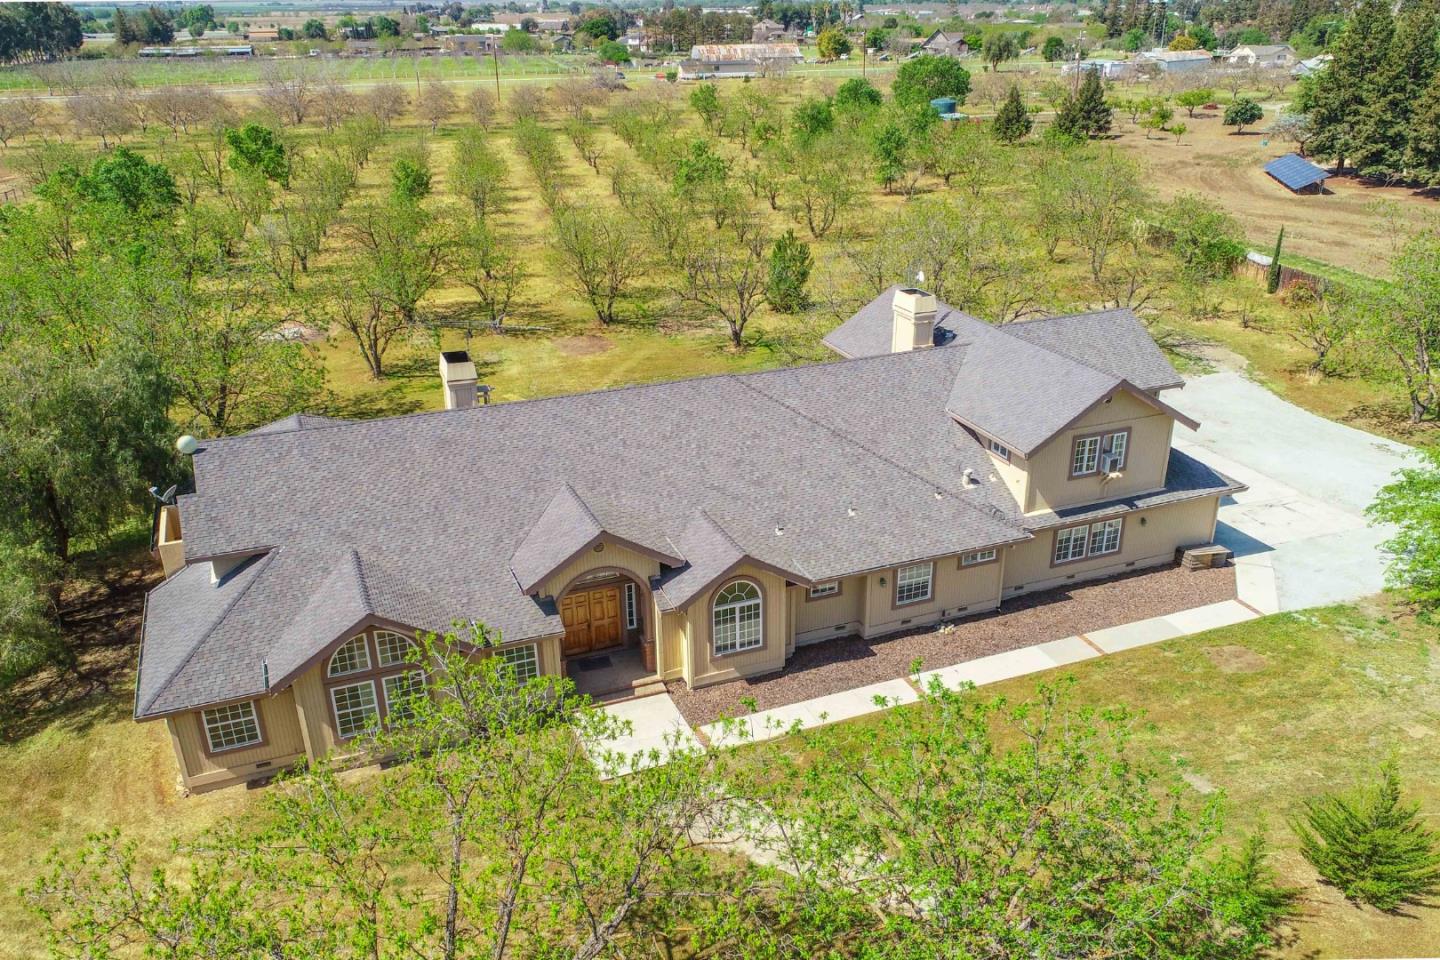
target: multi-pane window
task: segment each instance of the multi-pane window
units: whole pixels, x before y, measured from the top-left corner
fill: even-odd
[[[638,629],[639,624],[638,593],[635,583],[627,581],[624,585],[624,597],[626,628],[630,630]]]
[[[341,646],[332,657],[327,672],[328,676],[333,677],[366,670],[370,668],[370,658],[365,636],[361,634],[351,639]]]
[[[918,602],[931,599],[933,586],[933,564],[927,562],[899,568],[896,575],[896,587],[895,604],[900,605]]]
[[[253,702],[242,702],[205,710],[202,715],[211,753],[257,744],[262,740]]]
[[[1077,477],[1092,474],[1098,469],[1101,439],[1099,436],[1090,436],[1076,439],[1074,447],[1071,474]]]
[[[715,654],[727,654],[757,648],[763,645],[762,599],[758,587],[749,581],[741,580],[730,584],[718,593],[715,599],[712,620],[713,647]]]
[[[423,695],[425,688],[423,673],[415,670],[383,677],[382,683],[388,722],[404,721],[413,715],[413,701],[415,697]]]
[[[1058,564],[1086,557],[1088,527],[1075,527],[1061,530],[1056,533],[1054,556],[1054,563]]]
[[[408,638],[396,632],[383,630],[376,630],[375,635],[376,656],[381,667],[406,663],[412,644]]]
[[[1073,527],[1057,531],[1055,539],[1054,563],[1058,564],[1093,556],[1114,553],[1120,551],[1123,518],[1113,518],[1088,525]]]
[[[963,554],[961,558],[961,566],[967,566],[981,564],[994,560],[996,557],[996,552],[993,548],[988,550],[975,551]]]
[[[501,649],[496,654],[503,662],[511,667],[517,680],[523,682],[539,676],[539,670],[537,648],[533,643],[523,646]]]
[[[338,735],[342,739],[348,739],[373,729],[378,719],[378,710],[374,682],[369,680],[359,683],[333,687],[331,693]]]
[[[1011,458],[1011,452],[1009,448],[992,439],[988,441],[988,449],[994,454],[1001,459],[1008,462]]]
[[[1115,518],[1090,525],[1090,536],[1089,551],[1091,555],[1106,554],[1118,551],[1120,547],[1122,520]]]
[[[837,580],[832,582],[819,583],[809,588],[808,595],[810,599],[817,599],[834,596],[840,594],[840,584]]]

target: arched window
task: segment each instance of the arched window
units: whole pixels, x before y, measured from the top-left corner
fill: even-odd
[[[757,648],[763,645],[763,622],[762,597],[757,585],[747,580],[736,580],[716,593],[712,618],[712,638],[714,654],[719,655],[733,653]]]
[[[376,650],[379,666],[383,667],[406,663],[413,643],[408,638],[396,632],[385,630],[375,630],[375,637]]]
[[[331,658],[327,672],[327,676],[334,677],[370,669],[370,658],[365,636],[361,634],[351,639],[341,646]]]

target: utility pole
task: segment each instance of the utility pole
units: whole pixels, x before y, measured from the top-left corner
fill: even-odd
[[[496,104],[497,110],[499,109],[501,96],[500,77],[498,63],[498,46],[492,48],[492,57],[496,90]]]

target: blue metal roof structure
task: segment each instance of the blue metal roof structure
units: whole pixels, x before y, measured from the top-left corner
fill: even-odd
[[[1265,172],[1292,191],[1298,191],[1321,183],[1330,176],[1327,171],[1294,153],[1289,153],[1267,163],[1264,167]]]

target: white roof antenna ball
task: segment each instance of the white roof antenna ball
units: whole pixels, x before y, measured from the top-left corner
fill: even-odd
[[[186,456],[192,455],[198,450],[199,442],[195,436],[187,434],[178,438],[175,445],[178,452]]]
[[[917,286],[923,286],[925,282],[925,274],[923,270],[918,270],[915,275],[915,281]]]

